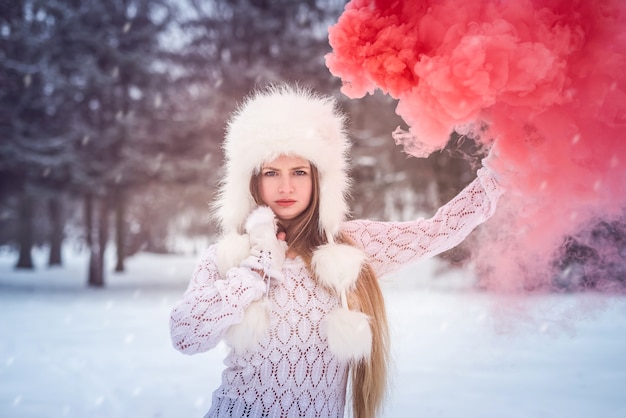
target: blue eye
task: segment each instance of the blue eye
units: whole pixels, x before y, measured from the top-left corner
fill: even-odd
[[[308,173],[304,170],[297,170],[294,172],[296,176],[306,176]]]
[[[263,176],[267,176],[269,177],[277,175],[278,174],[274,171],[270,170],[263,172]]]

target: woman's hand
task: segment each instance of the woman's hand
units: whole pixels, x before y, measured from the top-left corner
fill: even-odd
[[[277,228],[275,216],[271,209],[265,206],[261,206],[252,211],[247,220],[245,225],[245,229],[250,241],[250,255],[242,261],[241,265],[249,268],[258,272],[261,271],[263,277],[268,277],[281,281],[283,277],[281,270],[287,248],[287,243],[279,238],[280,232],[277,233]]]
[[[487,156],[482,161],[482,166],[486,168],[492,175],[498,184],[505,188],[509,188],[513,177],[518,174],[511,169],[501,157],[501,150],[497,140],[492,145]]]

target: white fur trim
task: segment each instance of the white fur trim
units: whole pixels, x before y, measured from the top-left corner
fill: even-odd
[[[265,206],[260,206],[251,212],[247,218],[245,224],[245,229],[248,233],[256,228],[260,228],[267,229],[275,234],[276,230],[275,214],[269,207]]]
[[[234,349],[236,353],[240,355],[253,346],[262,337],[267,334],[269,326],[269,315],[270,303],[268,299],[264,298],[250,304],[245,311],[242,323],[232,325],[226,333],[224,340]]]
[[[368,316],[361,312],[353,311],[343,308],[338,308],[328,314],[326,319],[328,343],[330,351],[341,361],[357,361],[363,358],[367,358],[371,355],[372,341],[372,333],[368,318]]]
[[[321,283],[337,292],[337,294],[351,290],[354,286],[359,276],[363,263],[367,256],[359,249],[349,245],[343,244],[326,244],[319,247],[314,251],[311,263],[312,267]]]
[[[252,175],[259,170],[262,164],[284,154],[299,156],[308,160],[318,168],[320,176],[320,228],[334,235],[338,232],[348,210],[346,197],[350,183],[347,173],[348,168],[347,157],[350,145],[345,126],[345,118],[337,109],[336,101],[331,97],[320,96],[307,89],[284,85],[277,85],[255,93],[247,99],[230,119],[224,144],[226,174],[221,182],[217,200],[214,206],[214,213],[224,232],[236,231],[241,232],[246,218],[255,205],[249,190],[249,182]]]
[[[278,250],[279,246],[277,246],[277,225],[274,212],[268,206],[260,206],[253,210],[248,217],[245,223],[245,230],[250,239],[250,244],[252,247],[259,246],[267,250]]]
[[[250,251],[249,236],[235,233],[231,233],[223,236],[217,243],[216,256],[216,263],[221,277],[225,279],[227,270],[233,267],[239,266],[242,261],[249,255]]]
[[[245,229],[248,234],[251,247],[251,251],[250,256],[242,262],[242,265],[255,269],[259,269],[276,281],[283,281],[283,276],[281,270],[286,255],[287,247],[287,243],[283,240],[277,239],[277,225],[274,212],[268,206],[260,206],[253,210],[245,222]]]

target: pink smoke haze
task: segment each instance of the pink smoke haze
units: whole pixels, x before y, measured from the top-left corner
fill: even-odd
[[[555,275],[567,276],[569,271],[554,271],[555,257],[562,253],[565,237],[579,234],[600,222],[623,217],[626,201],[626,0],[528,0],[500,1],[496,0],[384,1],[352,0],[328,34],[333,51],[325,58],[329,71],[343,80],[342,92],[352,98],[359,98],[378,89],[398,99],[397,112],[409,126],[410,133],[395,135],[408,153],[422,158],[445,147],[453,130],[471,135],[487,147],[497,142],[498,156],[493,168],[508,189],[494,218],[481,229],[474,260],[482,285],[488,289],[513,293],[553,289]],[[607,263],[624,263],[626,254],[616,254]]]

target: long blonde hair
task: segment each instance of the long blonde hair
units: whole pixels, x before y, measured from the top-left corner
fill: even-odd
[[[372,348],[370,357],[350,365],[351,383],[352,409],[355,418],[375,418],[381,411],[387,388],[387,374],[389,354],[389,332],[384,299],[376,276],[370,265],[365,263],[361,271],[355,287],[348,296],[349,308],[361,311],[369,317],[372,334]],[[312,273],[311,262],[314,249],[328,242],[319,225],[319,209],[320,191],[319,170],[311,163],[312,193],[310,205],[286,227],[279,226],[286,234],[289,247],[303,258]],[[263,204],[260,191],[260,174],[254,174],[250,180],[250,191],[257,204]],[[337,242],[355,246],[345,233],[340,233],[337,238]]]

